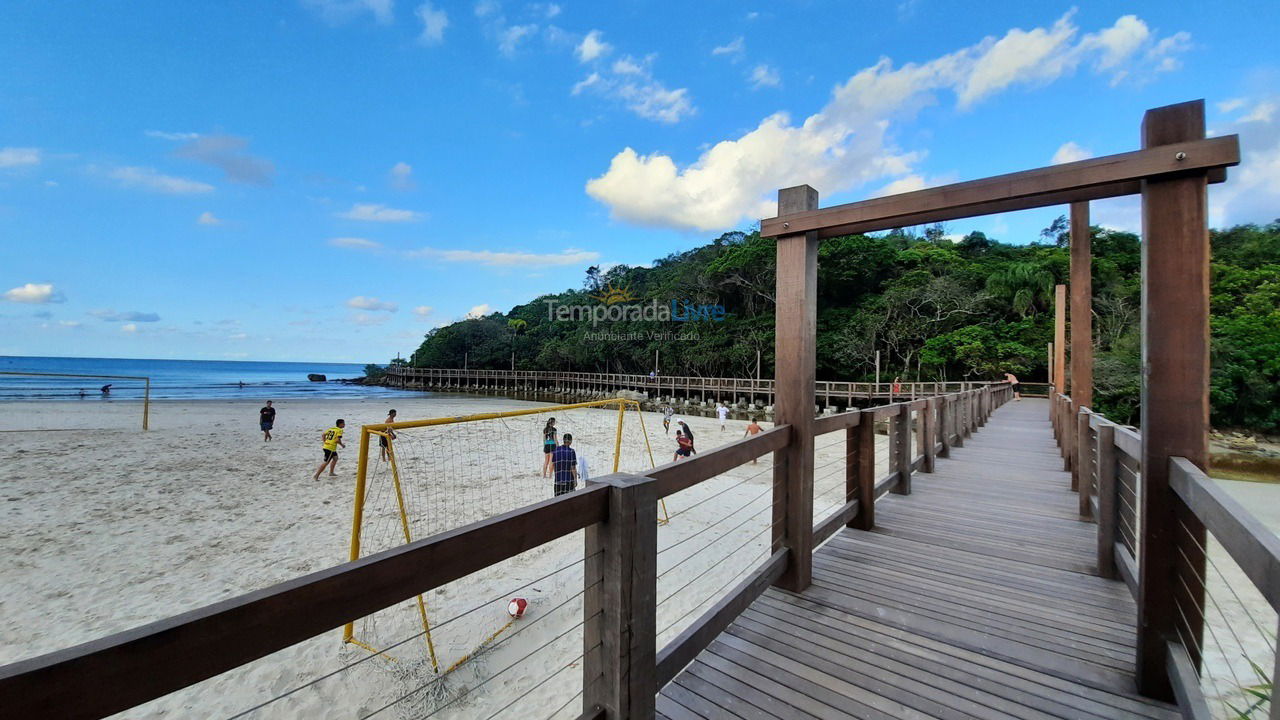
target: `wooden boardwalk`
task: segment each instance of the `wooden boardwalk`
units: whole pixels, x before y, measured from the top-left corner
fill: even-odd
[[[678,720],[689,718],[886,718],[1176,718],[1175,707],[1140,697],[1134,689],[1135,606],[1124,583],[1095,576],[1095,526],[1077,519],[1077,501],[1050,432],[1047,401],[1026,400],[997,409],[988,424],[937,464],[937,473],[914,475],[912,496],[888,495],[878,503],[876,531],[843,530],[815,553],[813,585],[798,595],[771,587],[658,696],[658,716]]]

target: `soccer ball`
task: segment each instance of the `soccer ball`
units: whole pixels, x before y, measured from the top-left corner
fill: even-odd
[[[509,603],[507,608],[509,615],[517,619],[521,618],[525,612],[528,606],[528,601],[523,598],[513,598]]]

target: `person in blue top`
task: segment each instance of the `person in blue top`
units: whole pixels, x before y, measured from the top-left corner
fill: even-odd
[[[565,433],[562,439],[562,444],[555,448],[550,456],[554,471],[554,494],[558,496],[572,492],[576,489],[577,481],[577,458],[575,450],[571,446],[573,438],[571,434]]]

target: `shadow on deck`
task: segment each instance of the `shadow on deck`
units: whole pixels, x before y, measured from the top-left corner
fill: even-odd
[[[912,496],[888,495],[877,504],[877,529],[871,533],[844,529],[814,553],[813,585],[800,594],[770,588],[658,695],[658,716],[668,718],[1175,718],[1175,707],[1137,696],[1133,678],[1135,606],[1124,583],[1095,576],[1095,526],[1077,519],[1078,502],[1050,431],[1047,401],[1026,400],[997,409],[987,426],[937,464],[937,473],[915,475]]]

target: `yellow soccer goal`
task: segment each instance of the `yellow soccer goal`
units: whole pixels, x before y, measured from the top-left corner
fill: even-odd
[[[642,473],[656,466],[638,401],[618,398],[591,402],[476,415],[364,425],[361,430],[349,558],[353,560],[483,520],[553,497],[555,490],[555,467],[550,469],[546,445],[552,437],[559,443],[569,433],[577,458],[578,489],[590,478],[617,472]],[[451,636],[442,649],[433,638],[428,602],[421,596],[345,625],[343,641],[381,655],[394,644],[397,663],[411,645],[425,651],[424,663],[436,674],[447,674],[495,640],[511,623],[496,628],[471,628],[464,638]],[[401,644],[406,637],[415,637],[415,643]]]

